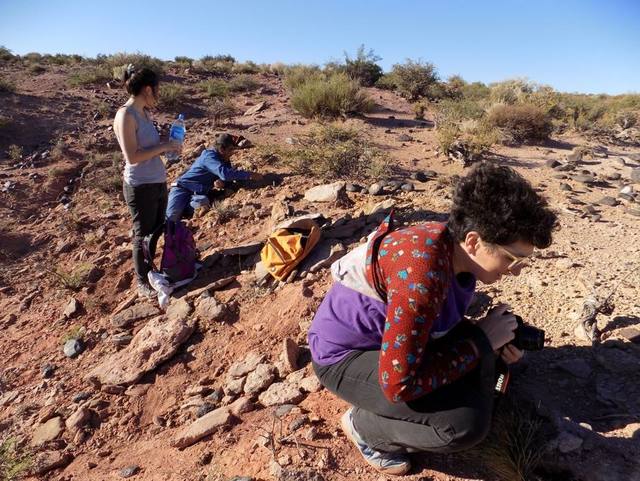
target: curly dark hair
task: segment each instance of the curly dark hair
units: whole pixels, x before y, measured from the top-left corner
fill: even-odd
[[[135,96],[139,95],[144,87],[151,86],[155,93],[159,85],[159,75],[154,71],[145,67],[138,70],[131,65],[130,65],[125,68],[122,79],[124,82],[125,90],[131,95]]]
[[[461,178],[455,188],[452,207],[448,223],[448,228],[458,243],[464,240],[468,232],[477,231],[483,240],[495,244],[506,245],[520,240],[530,243],[538,248],[546,248],[552,243],[552,231],[557,227],[557,216],[549,208],[546,200],[535,191],[531,184],[512,168],[489,162],[483,162],[475,165],[467,175]]]

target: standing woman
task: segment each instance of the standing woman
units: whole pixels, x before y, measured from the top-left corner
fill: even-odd
[[[149,114],[149,110],[155,107],[158,101],[159,81],[158,74],[148,68],[135,69],[133,65],[129,64],[124,74],[125,89],[131,95],[127,102],[118,110],[114,122],[114,130],[125,160],[123,193],[133,220],[133,259],[139,295],[153,298],[155,292],[149,284],[147,274],[152,267],[145,260],[142,246],[143,238],[163,225],[167,201],[166,170],[160,155],[170,151],[180,152],[181,145],[173,142],[161,142],[160,136]]]

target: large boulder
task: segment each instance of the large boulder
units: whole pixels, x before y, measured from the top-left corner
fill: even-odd
[[[180,345],[190,337],[195,328],[195,322],[189,318],[179,318],[173,315],[170,319],[160,316],[149,321],[134,337],[129,345],[120,351],[111,355],[87,374],[86,379],[91,382],[98,385],[127,385],[135,383],[146,373],[154,369],[160,364],[171,358],[175,353]]]

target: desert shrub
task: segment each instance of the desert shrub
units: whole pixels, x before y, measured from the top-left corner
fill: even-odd
[[[42,58],[49,64],[60,65],[74,65],[82,63],[85,59],[81,55],[73,54],[70,55],[66,54],[61,54],[60,53],[53,55],[47,55]]]
[[[28,69],[29,73],[34,75],[38,75],[45,72],[47,70],[46,69],[43,65],[39,64],[31,64]]]
[[[227,122],[237,114],[237,110],[232,102],[229,99],[226,98],[222,99],[218,99],[209,107],[209,111],[213,120],[215,126],[221,125]]]
[[[42,56],[40,53],[34,52],[30,52],[22,56],[22,59],[30,63],[37,63],[42,61]]]
[[[218,55],[214,56],[208,55],[201,58],[193,64],[194,68],[199,72],[208,73],[215,75],[226,75],[231,74],[235,63],[235,58],[229,55]]]
[[[60,338],[60,342],[63,346],[67,342],[71,340],[83,340],[86,333],[86,329],[82,326],[78,325],[71,325]]]
[[[133,53],[121,52],[106,56],[101,59],[103,63],[110,68],[124,66],[130,64],[134,65],[136,69],[149,68],[161,75],[164,71],[164,62],[160,59],[139,52]]]
[[[163,109],[174,109],[180,107],[186,102],[187,94],[184,87],[177,83],[161,83],[159,91],[159,106]]]
[[[376,63],[382,59],[371,49],[367,51],[364,45],[361,45],[356,52],[355,57],[351,58],[348,53],[344,53],[345,59],[343,65],[336,65],[336,70],[345,73],[350,77],[358,81],[361,85],[369,87],[374,85],[383,74],[382,68]]]
[[[269,65],[269,72],[279,76],[284,75],[286,71],[287,67],[287,65],[282,62],[276,62]]]
[[[489,98],[491,90],[488,86],[481,82],[474,82],[465,84],[462,88],[462,94],[463,98],[471,100],[484,100]]]
[[[92,166],[96,167],[90,175],[91,179],[90,184],[98,190],[107,194],[115,194],[121,192],[123,184],[122,175],[122,167],[123,157],[120,152],[114,152],[109,154],[97,154],[89,159]]]
[[[234,92],[250,92],[255,90],[260,87],[260,84],[249,75],[243,74],[231,79],[228,85],[229,91]]]
[[[174,62],[179,65],[184,67],[188,67],[192,66],[194,61],[192,58],[185,56],[177,56],[174,58]]]
[[[462,98],[464,95],[464,88],[468,85],[466,81],[459,75],[451,75],[447,80],[445,85],[448,92],[448,96],[451,98]]]
[[[198,88],[205,92],[209,98],[224,98],[228,95],[229,91],[229,86],[227,82],[223,80],[219,79],[211,79],[206,81],[205,81],[198,84]]]
[[[14,161],[18,161],[22,159],[23,155],[23,149],[22,147],[15,144],[11,144],[13,145],[10,145],[7,151],[9,158]]]
[[[5,438],[0,444],[0,479],[4,481],[15,481],[22,478],[31,466],[32,462],[31,456],[25,453],[24,449],[18,449],[16,440],[13,438]]]
[[[388,168],[389,163],[385,154],[374,146],[356,130],[329,124],[313,128],[309,133],[298,138],[294,148],[290,150],[278,150],[274,153],[297,174],[308,175],[329,180],[335,179],[380,177],[384,175]]]
[[[208,55],[201,58],[200,61],[205,62],[221,62],[233,64],[236,63],[236,59],[232,56],[228,54],[219,54],[214,56]]]
[[[388,74],[384,74],[376,81],[375,87],[385,90],[396,90],[397,86],[394,75]]]
[[[93,265],[89,263],[82,263],[70,271],[60,267],[53,270],[52,273],[53,278],[59,286],[76,292],[86,285],[90,273],[93,268]]]
[[[452,124],[458,124],[465,120],[475,120],[479,119],[485,114],[485,110],[479,102],[471,100],[456,100],[448,99],[434,104],[435,116],[434,115],[435,123],[437,128],[443,127]]]
[[[16,88],[14,83],[6,79],[0,77],[0,93],[12,93],[16,91]]]
[[[17,56],[13,55],[12,51],[3,46],[0,46],[0,62],[8,62],[14,60]]]
[[[490,99],[492,103],[508,104],[510,105],[519,102],[524,102],[528,100],[529,95],[533,93],[536,89],[536,85],[526,79],[511,79],[505,81],[494,83],[490,85]]]
[[[633,127],[637,125],[639,116],[639,112],[631,110],[623,110],[615,114],[615,124],[621,128],[625,129]]]
[[[425,102],[416,102],[413,106],[414,116],[416,120],[424,120],[424,117],[427,110],[427,106]]]
[[[88,67],[71,73],[68,77],[67,81],[71,86],[75,87],[96,84],[105,82],[111,79],[110,69],[103,67]]]
[[[420,98],[428,96],[430,87],[434,84],[438,82],[438,75],[435,66],[431,63],[419,60],[415,61],[408,58],[404,64],[397,64],[393,65],[391,73],[400,94],[409,100],[414,101]]]
[[[255,62],[251,61],[247,61],[243,63],[237,63],[233,64],[232,71],[233,73],[246,74],[254,74],[259,72],[260,68]]]
[[[373,103],[362,89],[358,82],[341,73],[335,73],[325,80],[317,78],[307,81],[292,91],[291,98],[291,106],[298,112],[308,118],[333,118],[350,113],[363,113],[371,110]]]
[[[553,126],[549,118],[542,109],[530,104],[520,104],[510,105],[498,104],[491,109],[488,115],[488,121],[491,126],[498,128],[505,134],[507,140],[511,140],[515,142],[538,141],[542,141],[547,139],[553,128]]]
[[[311,80],[324,79],[325,76],[317,65],[292,65],[285,68],[285,86],[290,90],[294,90],[303,84]]]

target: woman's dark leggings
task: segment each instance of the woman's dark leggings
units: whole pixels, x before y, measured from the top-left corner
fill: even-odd
[[[378,380],[379,351],[359,351],[350,354],[342,360],[332,365],[323,366],[313,363],[313,367],[320,381],[327,389],[354,406],[353,420],[356,430],[370,447],[379,451],[394,453],[409,453],[426,451],[441,452],[452,452],[470,448],[485,438],[489,431],[492,413],[496,356],[492,353],[483,357],[476,368],[452,384],[443,386],[419,399],[405,403],[392,403],[384,396]],[[464,337],[468,323],[463,321],[444,337],[455,336]]]
[[[164,224],[167,201],[167,188],[165,183],[144,184],[135,187],[123,182],[123,194],[133,220],[133,260],[136,276],[139,283],[148,283],[147,274],[151,269],[151,265],[145,260],[142,244],[144,236],[151,234]]]

